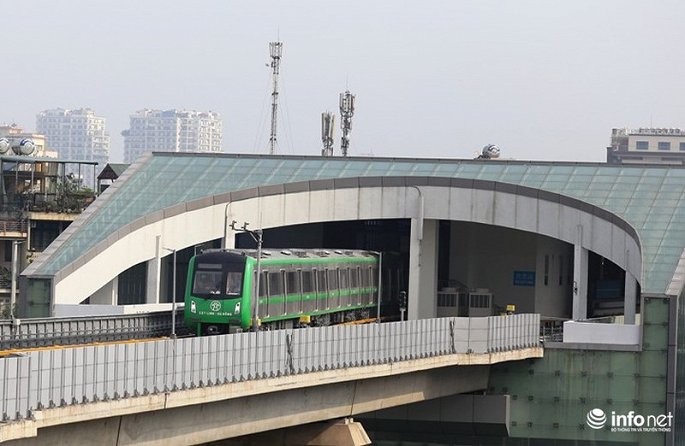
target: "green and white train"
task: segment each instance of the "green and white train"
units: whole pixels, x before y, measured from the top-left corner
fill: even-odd
[[[381,262],[380,253],[356,250],[289,249],[291,250],[262,250],[258,313],[260,328],[287,328],[305,325],[321,326],[377,317],[379,302],[379,267]],[[184,315],[186,324],[192,332],[198,335],[225,333],[252,328],[257,268],[256,250],[210,250],[191,258],[186,286]]]

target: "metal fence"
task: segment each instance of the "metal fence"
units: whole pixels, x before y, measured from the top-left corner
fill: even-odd
[[[58,345],[69,345],[96,342],[116,341],[164,336],[168,336],[171,331],[171,311],[151,313],[110,316],[23,319],[17,322],[8,319],[0,321],[0,350]],[[185,329],[182,325],[182,314],[179,310],[177,314],[177,328],[185,334]]]
[[[352,326],[341,326],[243,333],[206,337],[80,347],[31,352],[23,356],[0,359],[0,401],[3,420],[10,421],[32,416],[33,411],[45,408],[144,395],[263,378],[402,361],[458,353],[487,353],[539,346],[539,315],[523,314],[519,315],[476,318],[445,318]]]

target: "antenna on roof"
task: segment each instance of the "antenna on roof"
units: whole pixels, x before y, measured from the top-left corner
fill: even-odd
[[[345,93],[340,93],[340,103],[341,125],[342,132],[341,145],[342,156],[345,157],[348,155],[349,141],[349,137],[348,135],[351,130],[352,119],[354,112],[354,108],[355,96],[351,94],[349,90],[346,90]]]
[[[322,113],[321,119],[322,143],[323,141],[322,157],[328,157],[333,156],[333,137],[335,121],[335,115],[329,111]]]
[[[278,91],[278,80],[280,64],[280,60],[282,55],[282,51],[283,43],[278,41],[269,43],[271,60],[272,76],[272,83],[273,87],[272,94],[272,105],[271,128],[269,144],[270,148],[270,153],[271,155],[275,154],[277,139],[276,135],[277,131],[277,117]]]

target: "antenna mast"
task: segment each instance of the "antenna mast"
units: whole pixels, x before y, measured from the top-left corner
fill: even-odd
[[[351,130],[352,118],[354,111],[355,96],[351,94],[349,90],[340,94],[340,103],[341,125],[342,132],[341,145],[342,156],[345,157],[348,155],[349,141],[349,137],[348,135]]]
[[[324,157],[328,157],[333,156],[333,137],[335,122],[335,116],[329,111],[322,113],[321,121],[322,131],[322,140],[323,144],[322,155]]]
[[[278,92],[278,81],[280,62],[281,61],[283,42],[269,42],[271,62],[273,91],[272,92],[272,105],[271,128],[270,138],[269,142],[270,146],[270,153],[271,155],[275,154],[277,139],[276,135],[277,131],[277,118]]]

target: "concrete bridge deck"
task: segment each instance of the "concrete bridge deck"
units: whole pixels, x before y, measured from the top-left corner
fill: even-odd
[[[36,353],[22,358],[5,358],[3,408],[29,406],[25,418],[12,420],[0,425],[0,440],[17,445],[92,444],[95,437],[101,445],[140,445],[197,444],[325,420],[333,420],[378,410],[487,388],[489,365],[500,362],[542,357],[543,352],[538,343],[539,315],[517,315],[485,318],[446,318],[352,327],[330,327],[173,340],[115,346],[86,347]],[[17,377],[6,373],[17,366]],[[22,370],[31,371],[24,379]]]

